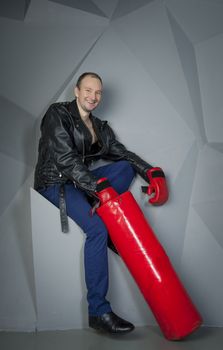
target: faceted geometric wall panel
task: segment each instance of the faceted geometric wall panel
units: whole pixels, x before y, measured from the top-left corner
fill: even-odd
[[[17,105],[36,117],[40,115],[44,109],[50,102],[60,87],[79,63],[103,31],[107,24],[104,19],[98,18],[96,25],[94,22],[95,17],[84,13],[83,17],[78,13],[79,23],[73,22],[71,26],[68,21],[61,24],[57,24],[49,22],[44,24],[40,21],[33,22],[29,20],[25,25],[21,22],[2,20],[0,23],[0,31],[5,35],[0,37],[2,65],[0,67],[1,80],[0,85],[0,93],[3,97]],[[66,18],[62,10],[57,10],[53,17]],[[86,16],[88,25],[82,26]],[[9,66],[7,70],[3,67]]]
[[[36,325],[36,308],[35,295],[34,276],[31,229],[31,211],[29,193],[30,186],[32,185],[32,177],[29,176],[16,192],[0,217],[0,276],[1,282],[0,305],[0,329],[8,330],[35,331]],[[6,189],[11,193],[10,186],[14,187],[13,182],[13,173],[15,181],[18,173],[14,171],[9,178],[8,184],[4,183]]]
[[[194,204],[194,207],[196,211],[199,215],[202,220],[206,225],[209,229],[213,236],[222,248],[223,250],[223,234],[222,236],[223,218],[222,214],[223,206],[223,200],[208,201],[208,200],[204,203]]]
[[[105,16],[101,10],[90,0],[84,0],[80,1],[76,0],[48,0],[50,1],[61,4],[62,5],[67,6],[91,13],[101,16]]]
[[[106,0],[92,0],[92,2],[96,4],[98,7],[99,8],[105,13],[108,18],[111,18],[115,10],[117,5],[119,2],[119,0],[112,0],[114,1]]]
[[[222,220],[223,200],[222,202],[223,194],[222,178],[218,175],[223,171],[223,155],[217,151],[207,146],[202,149],[199,156],[198,165],[198,169],[195,180],[195,189],[193,194],[192,201],[193,207],[202,220],[218,243],[223,249],[222,226]]]
[[[213,236],[212,229],[210,231],[197,213],[191,208],[188,218],[188,223],[186,233],[182,258],[183,281],[187,285],[195,303],[201,312],[207,326],[223,326],[222,320],[223,308],[223,304],[219,301],[222,299],[223,291],[223,279],[222,275],[223,257],[223,251],[221,246],[217,242]],[[200,293],[199,290],[204,290],[204,293]]]
[[[115,19],[119,17],[121,17],[138,9],[154,1],[155,0],[137,0],[139,1],[129,0],[128,2],[128,6],[126,6],[126,1],[124,0],[119,0],[118,6],[117,6],[113,15],[112,18]]]
[[[30,174],[32,170],[31,167],[4,154],[0,153],[1,175],[0,190],[1,194],[0,209],[0,216],[8,206],[11,200]]]
[[[5,1],[1,1],[0,4],[0,17],[4,17],[13,19],[18,20],[24,20],[25,15],[31,0],[9,0]]]
[[[195,182],[194,189],[192,195],[192,199],[191,197],[192,204],[202,203],[208,200],[208,201],[221,200],[223,197],[223,193],[222,178],[220,174],[223,172],[223,154],[207,145],[205,145],[200,151],[199,153],[197,169],[195,178]]]
[[[223,25],[222,18],[223,4],[221,0],[164,0],[164,2],[169,9],[180,24],[185,33],[194,45],[195,44],[204,41],[219,34],[223,32]]]
[[[191,129],[197,131],[197,125],[191,100],[181,63],[172,33],[172,30],[165,7],[158,1],[150,4],[124,17],[113,22],[112,24],[123,40],[146,70],[151,76],[170,102]],[[135,20],[139,25],[133,26]]]
[[[12,102],[0,96],[1,117],[0,122],[0,136],[1,142],[0,147],[0,151],[15,159],[31,166],[33,166],[35,162],[34,158],[35,150],[35,140],[33,140],[34,129],[35,123],[35,118],[34,116]],[[9,136],[10,134],[10,143],[9,140]]]
[[[223,118],[222,114],[223,110],[223,101],[222,97],[223,85],[223,72],[222,68],[223,56],[223,34],[220,34],[204,42],[197,44],[195,48],[198,68],[200,84],[202,104],[203,106],[204,123],[208,141],[211,142],[215,142],[219,143],[222,142],[223,128]]]
[[[190,42],[180,26],[174,18],[170,11],[167,11],[168,16],[172,31],[175,41],[178,52],[181,62],[182,68],[184,72],[185,78],[187,80],[188,88],[191,100],[192,101],[195,114],[195,120],[197,123],[197,127],[194,131],[196,135],[197,140],[201,140],[204,144],[207,140],[204,126],[203,111],[202,112],[201,97],[198,73],[195,52],[194,48],[191,42]]]

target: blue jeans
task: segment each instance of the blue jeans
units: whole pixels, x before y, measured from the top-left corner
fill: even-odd
[[[85,279],[88,292],[87,293],[88,307],[89,315],[98,315],[98,316],[111,311],[110,303],[106,300],[106,296],[108,289],[108,267],[107,244],[108,232],[102,220],[97,214],[91,215],[91,207],[84,192],[78,189],[72,184],[65,184],[65,196],[67,212],[67,215],[75,221],[86,234],[86,239],[84,249],[84,257]],[[103,177],[107,177],[114,189],[120,194],[127,191],[135,175],[135,171],[127,161],[120,161],[100,167],[91,171],[91,172],[99,178]],[[39,192],[52,203],[58,207],[59,207],[59,195],[60,185],[56,184],[47,187]]]

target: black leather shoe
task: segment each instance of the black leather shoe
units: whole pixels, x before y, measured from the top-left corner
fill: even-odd
[[[122,334],[130,332],[135,329],[134,325],[127,321],[126,321],[118,316],[114,313],[112,312],[108,312],[110,313],[106,313],[101,316],[89,316],[89,327],[93,328],[97,330],[106,332],[112,334]]]

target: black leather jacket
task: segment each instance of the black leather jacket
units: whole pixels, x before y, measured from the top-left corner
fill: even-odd
[[[107,122],[90,115],[98,141],[97,146],[92,147],[92,136],[82,120],[75,99],[71,102],[62,102],[52,104],[47,111],[42,120],[41,127],[41,137],[39,143],[38,156],[38,160],[35,171],[35,175],[34,188],[38,190],[52,184],[61,183],[72,182],[78,187],[84,190],[89,194],[96,192],[97,179],[88,168],[90,163],[101,158],[114,161],[123,159],[128,160],[137,172],[148,182],[146,171],[152,167],[134,153],[127,150],[124,145],[117,140],[111,128]]]

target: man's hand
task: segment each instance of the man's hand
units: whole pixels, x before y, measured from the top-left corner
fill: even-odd
[[[149,185],[146,192],[149,196],[153,195],[149,200],[149,202],[153,205],[161,205],[165,203],[168,199],[168,190],[166,182],[165,175],[162,169],[158,167],[150,168],[147,172],[148,179],[149,181]]]

